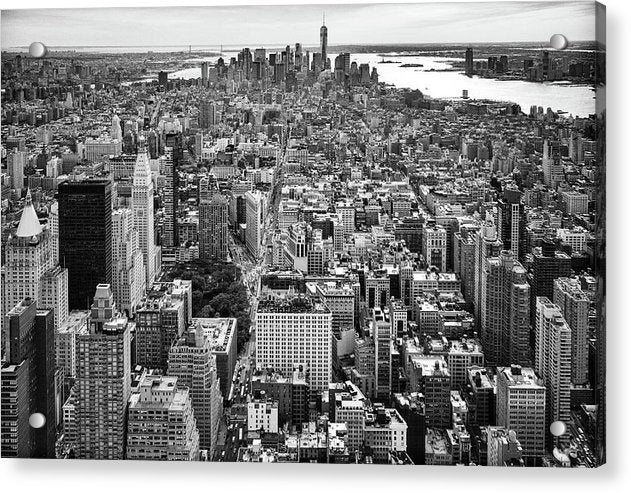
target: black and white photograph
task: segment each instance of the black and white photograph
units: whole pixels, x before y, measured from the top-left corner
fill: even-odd
[[[445,2],[21,9],[16,1],[1,11],[1,458],[74,460],[177,461],[346,465],[360,475],[361,465],[470,466],[589,469],[606,464],[606,77],[605,6],[591,1]],[[236,473],[261,470],[242,463]]]

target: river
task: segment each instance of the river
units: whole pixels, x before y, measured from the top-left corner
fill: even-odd
[[[559,82],[546,82],[542,83],[519,80],[499,80],[465,76],[463,72],[444,70],[450,68],[452,59],[432,56],[398,56],[392,53],[382,59],[400,63],[380,63],[382,58],[379,53],[351,55],[351,62],[368,63],[372,69],[376,65],[380,81],[401,88],[417,89],[432,98],[456,98],[461,96],[466,89],[470,98],[515,102],[521,106],[523,112],[528,113],[532,105],[541,106],[545,109],[549,107],[555,111],[561,111],[580,117],[585,117],[595,112],[595,94],[591,86],[570,84]],[[200,67],[195,67],[169,73],[169,78],[196,78],[201,76]],[[227,63],[232,56],[236,57],[237,52],[225,52],[224,57]],[[401,64],[417,64],[423,67],[401,67]],[[214,63],[218,57],[209,57],[207,61]],[[333,64],[336,53],[328,55]],[[202,59],[198,58],[189,60],[201,63]]]

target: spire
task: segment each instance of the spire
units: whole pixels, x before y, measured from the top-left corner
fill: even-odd
[[[134,168],[134,184],[146,185],[146,179],[151,177],[151,171],[146,147],[144,144],[144,138],[140,138],[143,139],[140,141],[139,150]],[[138,182],[137,178],[141,178],[142,182]]]
[[[32,199],[30,189],[28,189],[27,192],[25,205],[18,227],[16,235],[19,237],[31,237],[39,235],[42,231],[42,227],[40,223],[32,203]]]

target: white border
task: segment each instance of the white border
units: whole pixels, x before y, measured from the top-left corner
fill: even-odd
[[[607,465],[595,470],[525,469],[444,467],[345,466],[297,464],[288,465],[238,464],[183,464],[138,462],[134,461],[108,462],[0,459],[0,484],[5,492],[47,491],[46,493],[79,491],[91,493],[145,491],[195,492],[248,491],[305,491],[330,492],[347,490],[378,492],[399,489],[417,492],[483,491],[487,493],[502,491],[510,493],[554,490],[563,492],[626,491],[631,483],[629,451],[631,445],[626,427],[629,422],[630,371],[626,364],[631,346],[630,312],[626,312],[631,274],[629,268],[630,212],[629,187],[631,179],[630,139],[629,135],[631,63],[629,52],[631,48],[631,20],[626,0],[608,0],[607,5],[608,137],[608,228],[607,233],[608,255],[608,421]],[[23,0],[3,3],[2,9],[88,7],[86,2],[62,0],[46,1]],[[184,0],[185,5],[196,6],[213,5],[292,4],[301,3],[314,4],[339,3],[332,0],[308,1],[277,0],[262,2],[251,0],[214,1]],[[172,0],[94,0],[89,7],[170,6],[178,3]],[[365,2],[354,0],[345,0],[340,3],[417,3],[406,1]]]

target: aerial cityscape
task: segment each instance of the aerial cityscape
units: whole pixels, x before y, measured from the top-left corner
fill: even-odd
[[[33,56],[28,45],[3,41],[1,139],[2,279],[1,456],[22,458],[592,468],[605,464],[605,116],[597,97],[605,82],[605,47],[594,41],[573,41],[563,52],[532,42],[350,43],[329,27],[327,14],[312,20],[316,33],[303,33],[314,45],[287,38],[287,45],[96,45],[72,44],[50,46],[44,56]],[[3,30],[13,19],[3,11]]]

